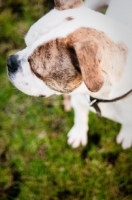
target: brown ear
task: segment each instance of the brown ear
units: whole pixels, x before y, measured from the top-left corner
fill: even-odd
[[[54,0],[55,6],[58,10],[64,10],[73,8],[77,7],[83,3],[83,1],[81,0]]]
[[[77,56],[82,74],[82,76],[83,80],[87,87],[91,92],[97,92],[100,90],[104,83],[104,79],[103,74],[101,68],[101,63],[102,55],[97,44],[94,42],[90,42],[84,41],[82,42],[78,42],[73,45],[74,48]]]

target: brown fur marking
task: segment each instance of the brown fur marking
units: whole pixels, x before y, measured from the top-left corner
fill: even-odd
[[[82,80],[81,74],[80,73],[78,69],[79,65],[78,61],[74,52],[70,53],[70,52],[65,46],[62,39],[57,39],[52,41],[51,41],[40,46],[36,49],[35,50],[28,60],[32,69],[37,76],[40,76],[43,81],[51,88],[57,91],[65,93],[68,93],[72,91],[81,84]]]
[[[87,87],[93,92],[99,91],[102,86],[104,82],[103,76],[103,72],[107,73],[108,80],[110,84],[114,84],[119,81],[123,74],[126,62],[127,56],[127,47],[123,44],[116,44],[112,41],[102,32],[89,28],[80,28],[67,36],[66,38],[59,38],[48,42],[43,44],[35,49],[33,53],[29,58],[29,62],[31,67],[34,72],[38,76],[51,88],[57,91],[64,93],[68,93],[72,91],[80,85],[84,81]]]
[[[73,17],[67,17],[66,20],[69,21],[73,20]]]
[[[95,29],[87,28],[81,28],[77,30],[69,35],[68,36],[65,40],[64,43],[65,41],[66,46],[73,48],[74,45],[79,42],[84,42],[84,47],[86,42],[90,42],[92,41],[97,44],[98,48],[98,57],[100,54],[100,66],[101,70],[105,72],[108,75],[110,83],[113,84],[117,83],[121,78],[124,72],[124,70],[128,53],[128,50],[126,46],[122,43],[116,44],[111,40],[108,38],[106,34],[102,32]],[[81,62],[80,64],[80,69],[81,67]]]
[[[97,44],[91,41],[89,42],[80,42],[76,43],[74,47],[75,47],[76,53],[79,61],[83,79],[86,85],[91,92],[96,92],[100,90],[104,83],[104,77],[102,76],[102,72],[100,66],[100,61],[101,59],[99,54],[98,53],[98,48]]]
[[[55,6],[58,10],[62,10],[71,9],[77,7],[83,3],[83,1],[81,0],[54,0]]]

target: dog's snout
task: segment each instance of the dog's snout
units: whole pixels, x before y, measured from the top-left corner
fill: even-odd
[[[7,63],[8,71],[12,73],[14,73],[18,70],[19,64],[19,62],[16,55],[12,55],[7,58]]]

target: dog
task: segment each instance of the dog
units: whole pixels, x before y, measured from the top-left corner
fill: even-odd
[[[74,125],[68,134],[68,143],[74,148],[87,144],[88,118],[88,114],[89,110],[97,112],[98,116],[103,116],[121,123],[122,127],[117,138],[117,143],[121,143],[124,149],[131,147],[132,143],[132,108],[131,104],[132,100],[131,92],[132,88],[131,70],[132,60],[132,40],[131,21],[128,17],[131,15],[130,10],[131,1],[127,0],[116,0],[106,1],[109,5],[106,16],[91,9],[101,6],[98,0],[94,0],[95,3],[93,8],[92,0],[87,0],[85,3],[81,0],[54,0],[55,8],[36,22],[29,30],[25,38],[26,48],[14,55],[9,56],[7,60],[7,66],[8,76],[10,80],[16,88],[29,95],[36,96],[48,97],[54,94],[58,95],[62,94],[71,95],[71,103],[75,114],[74,121]],[[127,11],[122,20],[122,14],[119,9],[126,9]],[[120,4],[116,12],[114,5]],[[106,2],[102,0],[102,3]]]

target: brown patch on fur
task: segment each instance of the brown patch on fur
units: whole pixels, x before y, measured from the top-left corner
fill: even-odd
[[[107,37],[105,33],[89,28],[80,28],[67,36],[66,38],[61,38],[47,42],[36,48],[32,55],[29,58],[29,62],[32,69],[36,75],[40,78],[51,88],[55,90],[63,93],[67,93],[71,92],[76,88],[84,81],[89,90],[96,92],[100,90],[104,83],[103,73],[105,72],[108,78],[107,82],[110,82],[110,84],[114,84],[121,79],[123,74],[126,62],[128,52],[127,47],[123,44],[116,44]]]
[[[83,1],[81,0],[54,0],[55,6],[58,10],[62,10],[71,9],[77,7],[83,3]]]
[[[117,44],[108,38],[106,34],[100,31],[94,29],[88,28],[80,28],[74,32],[69,35],[68,36],[64,41],[67,47],[74,48],[75,48],[77,56],[79,59],[79,54],[86,54],[82,57],[88,61],[88,59],[85,55],[89,56],[85,52],[87,48],[90,48],[89,43],[90,42],[92,42],[97,45],[98,51],[97,58],[98,56],[100,57],[98,65],[100,66],[96,68],[96,70],[100,68],[103,73],[103,71],[108,75],[110,83],[113,84],[117,83],[121,78],[124,72],[128,51],[127,47],[123,43]],[[81,42],[81,47],[77,51],[77,46],[78,42]],[[81,72],[82,61],[79,61]],[[89,69],[87,65],[86,64],[85,68],[87,69],[84,69],[89,71]],[[95,60],[97,59],[96,57],[96,53],[95,54]],[[96,50],[93,49],[94,53]],[[83,47],[84,44],[84,49]],[[89,74],[88,72],[87,75]]]
[[[78,71],[79,65],[78,61],[74,52],[69,51],[65,46],[62,39],[58,39],[45,43],[37,48],[35,50],[28,60],[32,69],[36,75],[40,77],[49,87],[57,91],[64,93],[68,93],[72,91],[80,85],[82,81],[82,78],[80,72]]]
[[[67,17],[66,20],[69,21],[73,20],[73,17]]]
[[[92,41],[88,42],[79,42],[74,45],[79,62],[82,73],[82,76],[85,83],[88,88],[91,92],[96,92],[100,90],[104,83],[104,77],[103,77],[100,65],[101,57],[99,51],[98,45]]]

